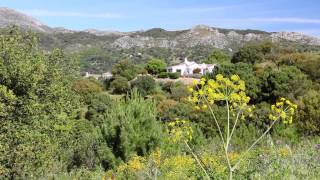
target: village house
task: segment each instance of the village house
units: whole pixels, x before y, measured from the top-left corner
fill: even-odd
[[[174,73],[178,72],[181,73],[182,76],[186,76],[194,74],[203,74],[210,73],[214,70],[215,64],[203,64],[205,63],[199,64],[193,61],[188,61],[186,57],[184,61],[184,62],[177,65],[167,67],[167,72]]]
[[[108,79],[112,78],[113,75],[109,72],[107,72],[100,74],[92,74],[88,72],[85,72],[84,77],[88,78],[91,77],[97,79]]]

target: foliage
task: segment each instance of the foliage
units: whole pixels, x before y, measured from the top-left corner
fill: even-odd
[[[169,78],[172,79],[177,79],[182,75],[178,72],[174,73],[168,73]]]
[[[112,74],[115,76],[119,76],[124,77],[129,81],[135,78],[138,73],[141,72],[141,69],[130,61],[128,60],[123,60],[113,65],[112,70]]]
[[[160,74],[159,72],[158,78],[168,78],[169,77],[169,73],[167,72],[161,72]]]
[[[227,162],[228,176],[230,180],[233,178],[233,174],[235,170],[240,168],[240,164],[244,159],[244,157],[240,157],[236,162],[232,162],[232,158],[228,156],[229,152],[230,144],[233,135],[237,125],[238,120],[244,120],[248,117],[253,117],[252,110],[254,106],[248,106],[250,99],[245,93],[245,82],[240,79],[238,75],[233,75],[229,78],[225,78],[220,74],[218,74],[215,79],[211,79],[207,80],[203,77],[200,82],[195,80],[194,83],[195,87],[190,87],[189,91],[193,94],[189,97],[189,101],[195,104],[194,109],[205,111],[209,109],[215,124],[219,131],[220,141],[225,151],[225,158]],[[271,124],[263,134],[253,142],[251,146],[245,151],[243,156],[247,154],[271,129],[276,122],[281,120],[284,123],[292,124],[292,117],[297,108],[297,106],[287,99],[280,97],[280,101],[271,106],[271,112],[268,118],[273,121]],[[211,107],[215,103],[224,103],[226,108],[227,123],[226,130],[223,131]],[[198,156],[194,154],[191,148],[189,147],[187,141],[185,143],[207,177],[210,178],[204,164],[199,160]]]
[[[258,101],[260,97],[262,82],[261,81],[255,74],[253,67],[251,64],[243,63],[238,63],[234,64],[225,64],[219,65],[215,71],[214,71],[213,75],[221,74],[225,76],[230,76],[234,74],[238,74],[240,78],[246,82],[246,88],[245,92],[251,97],[253,101]]]
[[[265,96],[267,96],[267,99],[274,100],[280,97],[286,96],[292,99],[296,98],[299,96],[303,95],[306,91],[308,89],[312,87],[312,82],[308,79],[306,75],[297,68],[294,66],[282,66],[278,69],[270,69],[266,71],[265,70],[264,76],[262,82],[264,82],[263,86],[262,87],[262,91]]]
[[[148,72],[148,73],[153,74],[158,74],[165,71],[167,66],[167,65],[163,60],[159,59],[158,59],[152,58],[154,59],[149,60],[146,65],[145,68]]]
[[[320,106],[319,108],[320,100],[320,93],[317,91],[313,90],[309,90],[301,99],[301,108],[299,111],[299,117],[300,121],[299,122],[299,131],[305,134],[310,135],[319,135],[320,133]]]
[[[109,111],[101,126],[101,130],[106,144],[112,151],[115,157],[123,160],[127,160],[135,154],[140,156],[144,155],[148,153],[157,147],[159,147],[161,143],[162,133],[162,129],[159,123],[156,118],[155,109],[156,107],[154,102],[149,100],[145,100],[139,95],[137,91],[133,91],[130,96],[131,97],[127,96],[126,101],[122,101],[115,103]]]
[[[129,89],[129,80],[128,82],[127,78],[120,76],[116,76],[114,80],[112,81],[110,85],[113,90],[113,93],[119,93],[117,94],[126,93]]]
[[[269,42],[262,42],[264,43],[256,44],[249,44],[242,47],[234,54],[231,60],[231,62],[235,63],[240,62],[250,63],[253,64],[261,62],[264,60],[264,55],[265,55],[271,52],[272,46],[273,45]]]
[[[82,95],[86,95],[96,93],[102,92],[103,89],[101,85],[94,79],[80,79],[73,82],[72,89],[76,92]]]
[[[156,83],[152,76],[144,75],[146,76],[138,76],[135,80],[131,82],[131,89],[136,88],[141,95],[144,96],[151,94],[155,91],[156,85]]]
[[[232,59],[226,54],[222,51],[217,49],[216,49],[202,62],[209,64],[220,64],[218,65],[230,63],[230,59]]]
[[[29,177],[38,177],[48,173],[53,173],[66,170],[68,162],[68,158],[73,155],[72,149],[75,138],[80,138],[71,135],[76,125],[76,116],[78,113],[80,105],[79,97],[71,90],[71,84],[73,77],[71,74],[73,70],[66,71],[68,64],[71,60],[66,59],[62,51],[58,50],[54,50],[48,54],[44,54],[37,49],[37,38],[31,33],[24,33],[16,29],[10,29],[1,35],[0,48],[0,72],[1,114],[0,118],[1,150],[0,166],[1,176],[10,179],[19,177],[23,179]]]
[[[182,83],[183,82],[177,81],[179,82],[175,82],[171,84],[170,89],[171,94],[171,98],[175,100],[182,100],[182,99],[187,97],[188,95],[188,93],[187,86]]]
[[[37,43],[38,39],[32,32],[21,32],[16,27],[1,31],[0,39],[0,179],[178,179],[227,179],[232,174],[235,179],[319,179],[319,125],[319,52],[309,52],[309,47],[287,46],[291,43],[274,45],[269,42],[246,45],[233,55],[233,60],[237,59],[237,63],[231,64],[223,50],[217,50],[208,46],[198,46],[172,49],[160,48],[152,48],[104,49],[102,41],[111,42],[113,37],[98,37],[85,33],[73,33],[69,36],[59,33],[54,35],[57,39],[51,39],[50,48],[60,43],[58,38],[63,38],[72,43],[85,43],[93,46],[80,54],[67,55],[60,50],[47,51],[39,50]],[[184,84],[189,82],[164,81],[158,85],[151,76],[137,75],[146,73],[144,62],[152,59],[149,63],[152,73],[157,72],[159,77],[179,78],[180,74],[161,72],[165,68],[158,68],[164,63],[152,57],[163,59],[168,63],[178,62],[180,57],[189,57],[198,62],[208,57],[212,62],[221,61],[213,73],[205,75],[203,79],[197,80],[188,88]],[[79,78],[79,69],[73,55],[80,58],[81,68],[92,72],[104,72],[110,70],[111,65],[121,59],[128,59],[114,64],[113,71],[115,76],[104,84],[108,87],[112,87],[115,93],[127,93],[131,89],[131,93],[124,95],[109,94],[97,80]],[[174,36],[178,34],[157,29],[145,33],[161,37]],[[90,42],[91,37],[96,40],[95,45]],[[76,40],[82,35],[82,40]]]

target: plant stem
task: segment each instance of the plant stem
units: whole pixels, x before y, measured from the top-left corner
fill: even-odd
[[[273,126],[277,121],[276,119],[275,121],[273,121],[271,125],[269,127],[256,141],[247,149],[243,155],[244,156],[260,141],[271,129]],[[242,159],[243,158],[239,159],[235,165],[233,166],[233,170],[234,169],[238,166]]]
[[[226,100],[227,116],[227,137],[225,149],[225,153],[228,165],[229,171],[229,180],[231,180],[232,178],[232,168],[229,157],[228,156],[228,151],[230,140],[230,113],[228,100]],[[231,176],[231,179],[230,178]]]
[[[229,174],[229,180],[232,180],[233,178],[233,169],[230,169]]]
[[[230,134],[230,140],[232,136],[236,127],[237,121],[238,123],[239,116],[241,112],[241,110],[239,110],[239,113],[238,111],[237,116],[234,124],[232,130]]]
[[[204,96],[203,98],[206,102],[209,108],[211,114],[214,119],[216,125],[218,129],[221,140],[222,140],[223,146],[225,146],[225,143],[224,138],[222,133],[221,128],[212,109],[212,108],[208,101]]]
[[[185,144],[195,159],[205,174],[208,179],[210,180],[210,177],[207,172],[205,168],[204,168],[196,154],[195,154],[191,148],[188,144],[187,141],[184,141]]]

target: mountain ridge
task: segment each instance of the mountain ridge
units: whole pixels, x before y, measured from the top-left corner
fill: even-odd
[[[245,30],[220,28],[207,26],[208,25],[197,25],[189,29],[179,30],[166,30],[162,28],[154,28],[146,30],[142,30],[129,32],[111,31],[106,31],[94,29],[88,29],[80,31],[71,30],[61,27],[50,27],[30,16],[9,8],[0,7],[0,27],[3,28],[14,24],[24,29],[30,29],[42,34],[43,38],[49,41],[55,42],[59,45],[63,42],[63,48],[68,49],[75,50],[100,44],[100,45],[110,49],[128,49],[137,47],[142,48],[150,48],[154,47],[167,48],[178,48],[200,46],[212,46],[221,49],[235,49],[247,42],[268,40],[274,42],[289,41],[307,45],[320,46],[320,38],[315,37],[295,32],[269,32],[258,30],[247,29]]]

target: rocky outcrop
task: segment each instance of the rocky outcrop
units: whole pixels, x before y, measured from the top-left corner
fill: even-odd
[[[8,8],[0,7],[0,27],[4,27],[12,25],[16,25],[22,28],[26,29],[30,29],[41,32],[46,32],[51,31],[51,28],[50,28],[44,24],[34,18],[24,14]]]
[[[275,32],[277,33],[272,33],[271,37],[272,41],[279,42],[277,41],[285,40],[302,43],[303,44],[313,45],[320,46],[320,38],[312,37],[301,33],[293,32]]]

